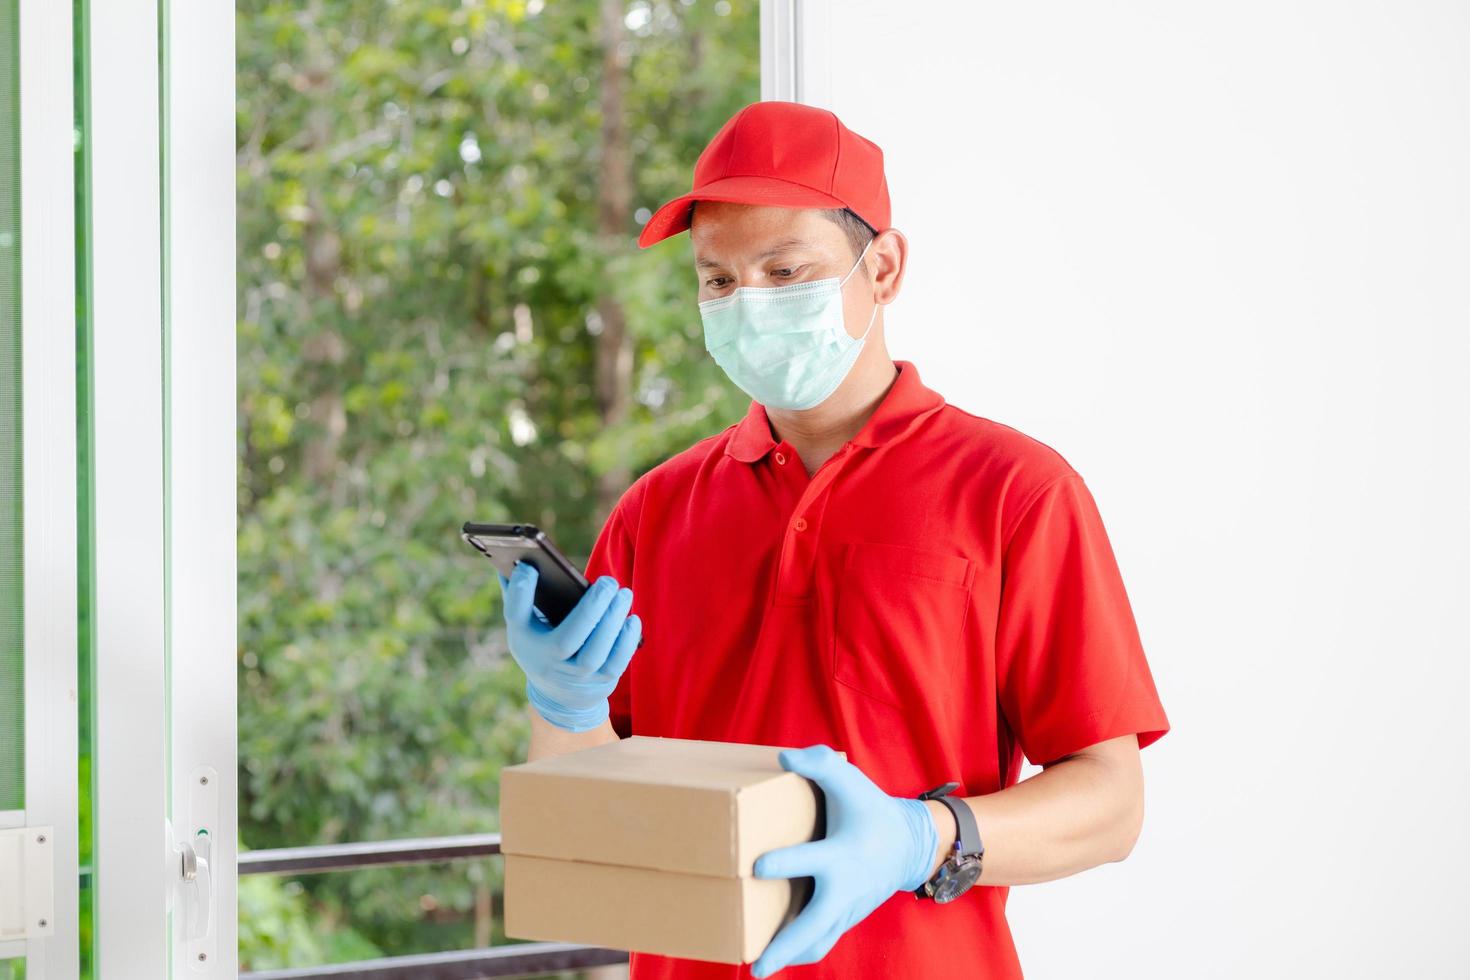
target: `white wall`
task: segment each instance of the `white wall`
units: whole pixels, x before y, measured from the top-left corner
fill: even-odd
[[[1012,893],[1012,920],[1029,978],[1470,977],[1470,711],[1470,108],[1470,5],[1449,2],[935,3],[831,2],[830,33],[805,33],[831,60],[806,79],[806,100],[827,105],[886,151],[895,222],[913,245],[905,293],[887,313],[891,351],[917,362],[925,380],[964,408],[1013,425],[1059,449],[1091,484],[1109,528],[1174,731],[1145,753],[1149,810],[1143,838],[1128,862]]]

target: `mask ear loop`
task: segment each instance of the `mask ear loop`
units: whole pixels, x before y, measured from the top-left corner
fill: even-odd
[[[871,331],[871,328],[876,319],[876,312],[880,305],[875,301],[872,313],[870,315],[870,321],[862,336],[858,338],[859,342],[863,342]]]
[[[857,260],[852,267],[839,283],[839,289],[843,286],[847,280],[861,263],[864,256],[868,248],[874,239],[870,238],[863,248]]]
[[[874,239],[870,238],[861,251],[857,261],[852,268],[839,284],[839,291],[847,280],[861,263],[864,255]],[[879,305],[875,300],[869,323],[862,336],[858,338],[859,342],[865,341],[876,318],[876,313]]]

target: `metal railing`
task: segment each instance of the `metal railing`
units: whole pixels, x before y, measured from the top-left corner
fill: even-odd
[[[342,964],[245,972],[240,980],[480,980],[486,978],[538,975],[626,962],[626,952],[576,944],[532,941],[477,949],[397,956]],[[448,837],[392,840],[381,842],[306,846],[244,852],[239,855],[238,872],[241,876],[265,874],[294,875],[350,870],[368,867],[432,863],[500,855],[500,834],[474,834]]]
[[[401,839],[381,842],[317,845],[242,852],[238,860],[238,872],[241,876],[261,874],[304,874],[358,869],[373,866],[419,864],[499,855],[501,838],[498,832],[435,838]]]

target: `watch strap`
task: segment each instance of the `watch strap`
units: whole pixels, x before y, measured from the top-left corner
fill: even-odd
[[[958,831],[957,838],[958,850],[961,855],[983,856],[984,851],[983,842],[972,810],[963,801],[951,795],[959,784],[950,782],[920,795],[921,800],[935,799],[947,807],[955,817]]]

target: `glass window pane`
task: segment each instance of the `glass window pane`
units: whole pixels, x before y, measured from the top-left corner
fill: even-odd
[[[699,150],[734,112],[759,97],[759,5],[752,0],[476,3],[237,2],[239,522],[238,527],[240,828],[241,846],[259,848],[495,831],[499,770],[525,757],[524,678],[506,650],[495,575],[456,534],[464,520],[537,522],[575,562],[583,565],[609,504],[639,472],[744,415],[748,403],[703,350],[688,240],[640,253],[635,239],[653,207],[686,191]],[[240,881],[240,966],[254,970],[487,945],[503,938],[500,861]]]

